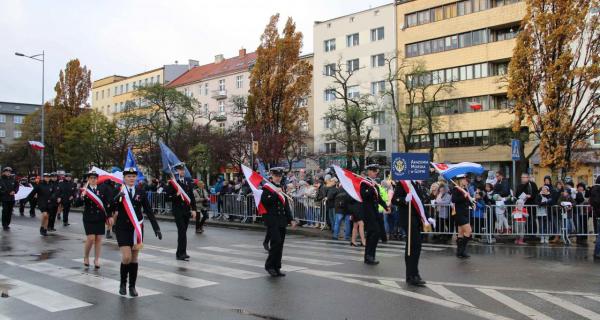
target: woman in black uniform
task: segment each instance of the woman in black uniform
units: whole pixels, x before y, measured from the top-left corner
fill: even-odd
[[[468,243],[471,238],[472,229],[470,223],[470,209],[472,201],[470,196],[467,190],[468,182],[465,175],[459,175],[456,177],[458,180],[458,185],[452,189],[452,201],[455,211],[454,220],[457,226],[458,231],[457,240],[457,249],[456,256],[459,258],[467,258],[471,257],[466,253],[466,248]]]
[[[84,249],[84,266],[89,268],[89,255],[93,245],[95,249],[94,265],[96,269],[100,269],[99,261],[102,243],[102,236],[104,235],[105,225],[107,219],[106,208],[107,197],[98,189],[97,182],[98,174],[94,171],[90,171],[87,175],[87,187],[82,188],[80,195],[75,202],[76,207],[84,206],[83,217],[83,222],[86,238]]]
[[[130,212],[135,215],[141,226],[142,238],[143,236],[143,216],[142,211],[146,214],[150,221],[156,236],[162,240],[162,235],[155,217],[151,209],[146,192],[140,187],[135,186],[137,175],[137,169],[133,167],[123,169],[123,175],[124,185],[122,185],[120,191],[114,200],[115,202],[113,207],[116,215],[109,219],[109,224],[115,224],[115,233],[118,245],[120,249],[122,261],[120,269],[121,280],[119,293],[124,296],[127,292],[126,289],[127,279],[129,274],[129,292],[130,296],[134,297],[138,296],[135,286],[138,272],[138,253],[142,246],[141,239],[137,239],[134,223],[127,213],[126,208],[130,202],[134,212]]]
[[[351,241],[350,245],[354,247],[362,246],[366,246],[365,234],[364,229],[364,215],[361,209],[361,203],[353,199],[354,198],[349,197],[348,202],[348,210],[351,215],[352,224],[353,224],[352,228]],[[359,235],[361,241],[360,245],[356,243],[356,236]]]

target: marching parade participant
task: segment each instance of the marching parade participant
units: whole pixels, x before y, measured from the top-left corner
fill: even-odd
[[[142,247],[144,230],[143,229],[143,213],[145,213],[150,220],[151,224],[156,236],[162,240],[162,234],[154,214],[151,209],[146,192],[140,187],[135,185],[138,173],[136,167],[128,167],[123,170],[123,177],[124,183],[121,187],[121,190],[115,199],[115,216],[109,218],[109,225],[115,224],[115,233],[121,254],[120,281],[119,293],[124,296],[127,292],[126,290],[128,275],[129,277],[129,295],[133,297],[139,296],[135,287],[136,283],[138,270],[138,254]]]
[[[468,184],[467,178],[465,174],[461,174],[456,176],[458,183],[452,190],[452,203],[454,204],[455,214],[453,217],[458,229],[457,240],[457,249],[456,256],[459,258],[468,258],[471,256],[466,253],[468,243],[471,239],[471,235],[472,229],[470,223],[470,211],[472,203],[472,200],[467,190]]]
[[[19,185],[12,176],[12,167],[6,167],[2,170],[2,174],[0,180],[0,200],[2,203],[2,226],[4,231],[10,230],[10,224],[12,217],[13,210],[15,203],[15,195],[18,191]]]
[[[32,218],[36,217],[35,210],[37,206],[37,197],[32,194],[30,194],[27,198],[29,203],[30,209],[29,208],[30,217]],[[30,185],[35,191],[36,186],[40,184],[40,179],[36,177],[29,177]]]
[[[20,200],[19,201],[19,210],[20,216],[24,216],[25,214],[25,206],[29,200],[29,196],[28,196]],[[20,184],[19,182],[20,187],[25,187],[30,188],[34,187],[32,185],[26,177],[20,179]]]
[[[364,260],[364,264],[375,265],[380,263],[375,259],[377,244],[382,235],[380,234],[386,230],[380,230],[380,225],[378,207],[383,206],[385,214],[390,212],[390,211],[387,205],[380,195],[378,186],[375,180],[379,173],[379,167],[376,163],[366,166],[367,172],[367,179],[371,184],[361,184],[360,189],[360,194],[362,198],[362,209],[365,223],[366,237],[366,244]]]
[[[37,185],[35,187],[30,196],[37,198],[37,205],[42,215],[41,218],[40,235],[47,236],[48,231],[50,214],[53,208],[57,207],[57,200],[59,196],[59,191],[57,187],[51,182],[51,173],[44,173],[42,181]]]
[[[69,214],[72,202],[77,194],[77,185],[72,181],[72,177],[70,173],[66,173],[63,180],[58,184],[61,195],[62,211],[62,220],[65,227],[70,225],[68,221]]]
[[[174,167],[177,172],[177,176],[172,175],[168,185],[165,191],[167,199],[172,202],[172,210],[178,232],[176,258],[178,260],[189,260],[190,256],[186,253],[187,243],[187,232],[190,218],[196,220],[196,202],[193,190],[194,186],[192,179],[185,176],[185,165],[182,161],[174,165]]]
[[[106,221],[108,217],[106,204],[108,199],[106,194],[103,194],[98,187],[97,183],[99,174],[95,171],[90,171],[87,175],[87,183],[81,190],[80,196],[75,200],[74,205],[77,207],[84,206],[82,217],[84,229],[86,236],[84,248],[84,266],[89,268],[89,255],[93,245],[95,250],[94,263],[95,270],[100,268],[99,262],[102,243],[102,237],[104,234]]]
[[[47,226],[47,231],[57,231],[54,227],[58,211],[58,208],[61,204],[62,200],[60,190],[57,179],[58,177],[56,172],[52,172],[50,175],[50,184],[52,185],[52,189],[55,191],[56,195],[48,205],[48,214],[49,214]]]

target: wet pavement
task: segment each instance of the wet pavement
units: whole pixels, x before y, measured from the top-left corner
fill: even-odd
[[[600,319],[600,264],[593,261],[592,247],[585,247],[489,245],[475,244],[470,248],[471,260],[457,260],[452,245],[426,244],[421,256],[420,272],[429,285],[424,288],[408,287],[404,281],[404,245],[396,240],[379,247],[378,258],[382,264],[372,267],[361,263],[361,248],[350,247],[347,242],[293,235],[287,238],[284,253],[285,278],[269,278],[262,268],[266,254],[262,248],[263,232],[210,227],[203,235],[188,232],[188,252],[191,257],[190,262],[175,261],[176,229],[172,222],[160,222],[164,237],[161,242],[152,235],[147,235],[140,260],[140,272],[137,285],[141,296],[135,299],[118,296],[118,286],[120,257],[115,241],[104,242],[100,270],[86,269],[82,264],[83,230],[78,213],[72,213],[72,225],[66,228],[57,223],[58,231],[45,238],[39,237],[39,219],[14,216],[11,231],[0,234],[0,319],[42,319],[50,316],[62,319],[259,319],[556,319]]]

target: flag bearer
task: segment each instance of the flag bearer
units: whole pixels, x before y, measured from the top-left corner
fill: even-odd
[[[377,184],[375,180],[379,173],[379,166],[376,164],[367,165],[367,179],[371,184],[361,183],[360,190],[360,194],[362,198],[362,209],[365,223],[365,227],[367,234],[366,245],[364,259],[364,264],[375,265],[380,264],[375,258],[377,245],[380,238],[381,232],[386,232],[380,228],[378,209],[380,204],[386,213],[391,212],[379,193]]]
[[[168,200],[172,202],[172,210],[177,228],[178,233],[176,257],[177,260],[189,260],[190,256],[186,253],[187,241],[187,231],[190,219],[191,218],[195,220],[196,216],[196,203],[193,190],[194,190],[194,185],[193,180],[185,176],[185,166],[183,162],[180,162],[174,165],[177,172],[177,176],[173,176],[168,185],[165,192]]]

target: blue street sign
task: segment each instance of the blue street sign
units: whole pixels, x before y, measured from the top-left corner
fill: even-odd
[[[428,153],[392,153],[392,163],[391,161],[392,176],[393,180],[427,180],[429,176],[430,161]]]
[[[517,139],[512,139],[511,142],[511,156],[513,161],[517,161],[521,160],[520,150],[521,148],[521,141]]]

